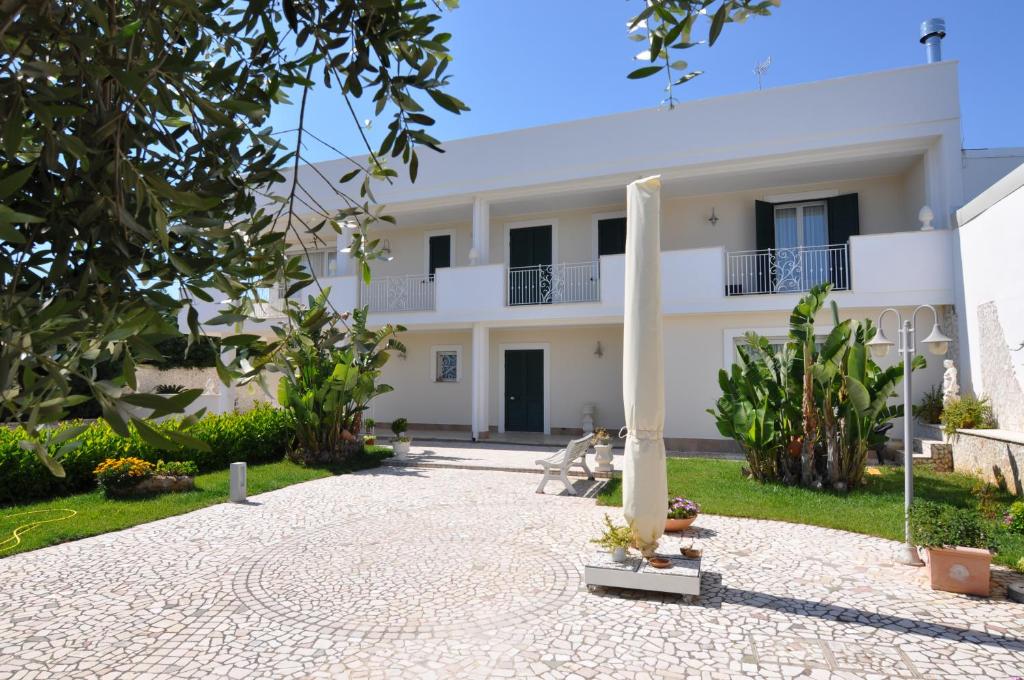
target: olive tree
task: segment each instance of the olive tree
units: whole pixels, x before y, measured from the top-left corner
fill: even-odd
[[[286,279],[290,293],[312,283],[299,258],[286,256],[286,242],[307,242],[354,224],[357,230],[352,250],[365,279],[378,252],[372,224],[389,218],[373,203],[373,183],[397,178],[400,168],[415,181],[422,150],[441,151],[428,110],[459,114],[468,108],[450,92],[448,35],[438,28],[441,16],[456,1],[394,0],[0,0],[0,420],[22,421],[29,431],[62,418],[80,400],[95,398],[113,429],[126,435],[130,421],[151,443],[193,443],[184,431],[156,431],[139,417],[126,418],[123,404],[144,408],[152,416],[183,411],[197,391],[167,396],[134,393],[136,362],[160,358],[154,343],[176,335],[179,313],[187,317],[190,342],[204,342],[195,301],[228,300],[221,314],[208,322],[229,326],[221,345],[234,350],[232,362],[216,364],[222,380],[246,376],[279,348],[230,327],[258,314],[258,291]],[[355,100],[371,101],[376,115],[390,119],[383,141],[352,160],[354,169],[342,177],[325,178],[335,188],[341,209],[305,211],[297,166],[302,160],[307,95],[314,86],[335,90],[339,112],[360,130]],[[726,24],[767,12],[778,0],[646,0],[630,22],[631,38],[646,42],[645,65],[629,73],[631,79],[667,74],[669,91],[697,74],[669,55],[701,43],[697,30],[713,45]],[[269,111],[285,103],[297,103],[298,119],[292,144],[267,126]],[[55,474],[62,474],[58,460],[28,441]],[[121,367],[115,379],[100,378],[111,364]],[[86,384],[89,395],[75,394],[72,384]]]

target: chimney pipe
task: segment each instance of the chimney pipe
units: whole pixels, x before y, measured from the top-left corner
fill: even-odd
[[[941,40],[946,36],[945,23],[943,18],[932,18],[922,22],[920,30],[920,42],[926,45],[927,63],[935,63],[941,61]]]

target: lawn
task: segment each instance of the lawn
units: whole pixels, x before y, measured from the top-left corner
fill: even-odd
[[[743,463],[731,461],[671,458],[667,461],[669,496],[682,496],[698,501],[704,513],[786,521],[839,529],[897,540],[903,539],[903,468],[879,468],[881,475],[869,475],[866,486],[844,495],[776,484],[761,484],[740,474]],[[915,497],[962,507],[977,508],[977,499],[972,492],[977,481],[975,477],[955,473],[947,474],[915,468]],[[1000,552],[994,560],[999,563],[1013,565],[1024,555],[1024,538],[998,533]],[[615,479],[605,486],[597,499],[600,505],[621,506],[621,480]],[[996,500],[1005,505],[1014,500],[1009,494],[999,494]]]
[[[25,505],[0,508],[0,557],[121,529],[188,512],[227,501],[229,488],[229,474],[226,470],[196,476],[196,489],[190,492],[166,494],[150,498],[117,500],[105,498],[101,490]],[[249,495],[254,495],[299,483],[377,466],[392,453],[390,447],[369,447],[365,456],[342,468],[316,468],[304,467],[288,461],[249,466],[247,477]],[[54,519],[23,533],[19,544],[12,538],[15,529],[30,522]],[[66,509],[77,512],[73,517]]]

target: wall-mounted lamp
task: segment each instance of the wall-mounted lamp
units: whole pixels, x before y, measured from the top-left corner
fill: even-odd
[[[602,345],[600,341],[596,342],[596,347],[593,354],[599,358],[603,357],[603,349]]]
[[[385,261],[393,261],[393,257],[391,253],[391,249],[389,239],[384,239],[383,244],[381,250],[381,255]]]
[[[720,219],[716,214],[715,209],[713,206],[711,215],[706,219],[714,228]]]

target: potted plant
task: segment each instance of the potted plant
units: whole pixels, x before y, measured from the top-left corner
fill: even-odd
[[[632,530],[626,525],[615,525],[607,513],[604,517],[605,530],[600,538],[594,539],[590,541],[604,548],[611,553],[613,562],[626,562],[628,548],[632,547],[633,541]]]
[[[925,548],[930,580],[932,589],[950,592],[985,596],[989,596],[991,555],[985,524],[978,512],[926,501],[915,501],[910,514],[912,538],[916,544]]]
[[[411,442],[411,438],[406,435],[408,428],[408,421],[404,418],[395,418],[391,424],[391,429],[395,436],[393,444],[393,452],[397,455],[403,455],[409,453]]]
[[[666,521],[665,531],[670,532],[680,532],[686,530],[693,524],[700,510],[699,505],[694,501],[681,497],[674,497],[669,500]]]
[[[609,473],[613,470],[612,461],[612,452],[611,437],[605,428],[597,428],[594,434],[594,442],[593,446],[595,453],[595,458],[597,465],[597,472],[602,473]]]
[[[363,438],[365,446],[372,446],[376,444],[375,429],[375,420],[372,418],[367,418],[363,421],[364,427],[364,434]]]

